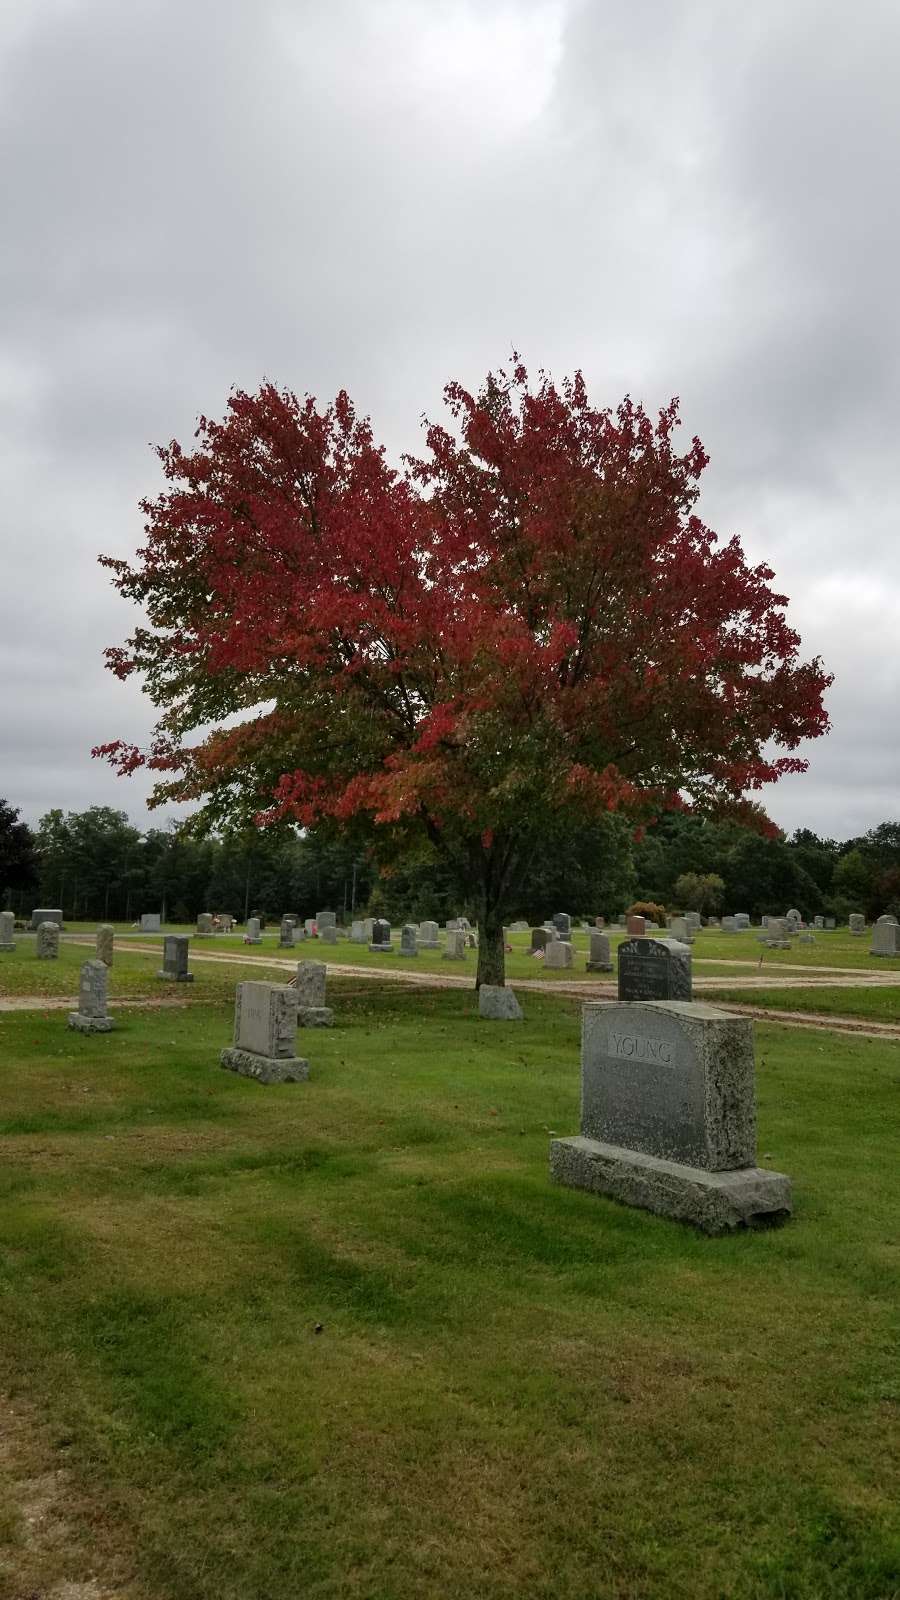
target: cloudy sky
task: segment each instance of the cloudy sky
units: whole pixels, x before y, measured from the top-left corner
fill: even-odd
[[[91,744],[121,735],[142,742],[153,708],[102,670],[101,647],[125,638],[133,619],[94,560],[98,551],[132,554],[142,533],[136,500],[160,485],[149,442],[190,435],[197,412],[220,413],[230,385],[255,386],[263,376],[326,398],[345,385],[394,453],[417,444],[421,412],[437,413],[446,378],[475,382],[517,346],[533,369],[584,370],[597,403],[614,403],[627,390],[653,407],[678,392],[689,432],[699,432],[712,456],[702,508],[708,522],[774,566],[808,654],[820,653],[837,679],[828,699],[834,732],[810,748],[810,771],[763,796],[775,820],[842,838],[900,813],[900,541],[898,537],[898,188],[900,9],[895,0],[755,0],[328,0],[0,0],[2,579],[0,586],[0,791],[32,821],[48,808],[116,804],[146,826],[142,780],[119,780],[88,756]]]

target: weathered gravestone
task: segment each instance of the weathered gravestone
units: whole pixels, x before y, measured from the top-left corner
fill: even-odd
[[[747,931],[751,926],[751,920],[749,914],[745,913],[736,913],[734,919],[737,931]]]
[[[552,935],[542,926],[540,927],[533,927],[531,930],[531,943],[530,947],[532,953],[538,950],[544,950]]]
[[[40,924],[37,929],[36,940],[36,958],[42,960],[58,959],[59,951],[60,930],[57,923],[48,921]]]
[[[306,937],[310,938],[316,935],[316,925],[314,917],[304,920],[304,930]]]
[[[479,1014],[482,1018],[490,1020],[504,1020],[519,1021],[523,1020],[523,1012],[513,992],[504,986],[500,986],[481,984],[479,991]]]
[[[585,970],[591,972],[612,972],[613,968],[609,937],[605,933],[594,930],[589,933],[589,952]]]
[[[95,944],[96,955],[108,968],[113,964],[114,952],[114,940],[115,930],[113,925],[103,924],[98,927]]]
[[[764,942],[771,948],[791,948],[791,941],[790,936],[791,928],[786,919],[769,917],[766,922],[765,931],[766,936]]]
[[[333,1011],[326,1006],[326,990],[327,968],[325,963],[307,960],[298,963],[294,983],[298,1000],[298,1022],[300,1026],[313,1027],[331,1027],[333,1023]]]
[[[834,930],[836,927],[836,918],[832,917],[825,917],[824,921],[825,931]]]
[[[214,930],[212,913],[198,913],[196,928],[196,937],[214,937]]]
[[[266,1084],[303,1081],[309,1077],[309,1062],[295,1055],[298,1011],[297,991],[291,987],[253,981],[238,984],[236,994],[233,1046],[222,1051],[220,1061],[222,1067]]]
[[[369,946],[370,950],[383,953],[391,951],[391,925],[383,918],[373,919],[371,940]]]
[[[853,913],[849,915],[848,923],[850,933],[855,936],[860,936],[864,935],[866,926],[863,914]]]
[[[452,960],[465,960],[466,934],[462,929],[451,929],[446,936],[446,944],[443,953],[443,959]]]
[[[157,933],[161,931],[161,915],[158,913],[143,913],[140,918],[140,931],[145,932]]]
[[[368,936],[366,930],[365,923],[361,920],[353,920],[351,923],[350,938],[350,942],[357,944],[361,944],[368,943]]]
[[[112,1031],[114,1024],[107,1011],[107,995],[108,973],[106,964],[100,959],[86,961],[81,968],[80,977],[78,1011],[68,1015],[68,1027],[77,1031],[90,1034]]]
[[[789,1177],[756,1167],[756,1123],[752,1022],[700,1003],[678,1001],[611,1007],[588,1004],[583,1011],[581,1136],[551,1142],[550,1178],[569,1187],[586,1189],[695,1226],[710,1234],[786,1220],[793,1206]]]
[[[647,922],[643,916],[637,915],[633,915],[626,918],[625,927],[628,935],[634,937],[641,937],[646,933]]]
[[[820,915],[816,915],[813,920],[813,925],[816,930],[824,930],[825,922],[824,916]]]
[[[336,913],[329,910],[323,910],[316,913],[316,922],[319,933],[321,934],[323,928],[327,926],[336,926]]]
[[[251,917],[247,919],[246,932],[246,942],[253,944],[261,944],[260,923],[260,917]]]
[[[692,996],[692,973],[690,948],[671,938],[637,938],[623,941],[618,948],[618,998],[620,1002],[658,1000],[690,1000]]]
[[[869,953],[874,956],[894,956],[900,953],[900,929],[896,922],[883,921],[879,920],[872,929],[872,942]]]
[[[42,922],[55,922],[61,929],[63,922],[63,914],[61,909],[38,908],[32,911],[30,927],[35,932]]]
[[[418,948],[423,949],[439,949],[439,931],[438,924],[432,920],[425,920],[420,924],[418,938]]]
[[[400,957],[418,957],[417,933],[416,925],[406,924],[401,928]]]
[[[815,934],[811,931],[802,931],[799,935],[798,941],[800,944],[811,945],[815,945]]]
[[[684,944],[689,944],[693,942],[693,935],[686,917],[674,916],[669,919],[668,930],[671,937]]]
[[[876,925],[892,924],[897,925],[898,919],[893,914],[885,913],[877,918]]]
[[[799,932],[802,919],[800,912],[796,909],[790,909],[786,914],[784,920],[790,932],[794,933]]]
[[[571,918],[569,914],[560,912],[553,915],[552,920],[558,938],[567,939],[571,937]]]
[[[13,951],[16,947],[14,936],[15,917],[13,911],[2,911],[0,915],[0,951]]]
[[[722,917],[721,930],[724,933],[732,934],[737,931],[736,918],[731,915]]]
[[[295,924],[293,918],[285,916],[281,918],[279,930],[279,948],[293,948],[295,936]]]
[[[338,943],[338,930],[335,924],[327,923],[319,929],[319,937],[322,942],[332,945]]]
[[[702,920],[700,914],[696,912],[687,912],[685,918],[690,932],[696,934],[700,929],[702,925]]]
[[[194,982],[194,975],[188,971],[189,935],[165,935],[163,941],[163,966],[157,975],[161,980],[188,983]]]
[[[573,961],[573,948],[570,940],[551,939],[545,947],[544,952],[544,959],[545,967],[549,969],[567,969],[572,967]]]

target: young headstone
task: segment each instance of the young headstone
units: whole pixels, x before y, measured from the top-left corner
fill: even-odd
[[[13,951],[16,947],[14,936],[15,917],[13,911],[2,911],[0,915],[0,951]]]
[[[900,929],[896,922],[882,922],[879,918],[872,930],[872,942],[869,953],[874,956],[894,956],[900,953]]]
[[[373,919],[371,940],[369,946],[370,950],[381,953],[388,953],[392,952],[391,937],[391,925],[387,920],[380,918]]]
[[[294,943],[295,925],[291,917],[285,916],[281,918],[279,933],[279,948],[293,948]]]
[[[333,945],[338,942],[338,931],[336,926],[331,923],[327,923],[319,929],[319,936],[322,942]]]
[[[439,949],[439,931],[438,924],[432,920],[425,920],[420,924],[418,938],[418,948],[423,949]]]
[[[336,926],[336,913],[328,910],[316,912],[316,923],[320,935],[322,930],[325,926]]]
[[[68,1015],[68,1028],[88,1034],[112,1031],[114,1024],[107,1011],[107,990],[108,976],[107,967],[103,960],[95,959],[84,962],[80,974],[78,1011]]]
[[[559,912],[553,915],[552,921],[558,937],[566,939],[571,937],[571,919],[570,914]]]
[[[418,953],[417,936],[417,928],[411,924],[405,924],[401,930],[400,957],[417,957]]]
[[[103,924],[98,927],[95,944],[97,958],[103,962],[107,968],[113,964],[114,950],[114,940],[115,930],[113,925]]]
[[[756,1167],[756,1120],[752,1021],[697,1002],[683,1001],[607,1007],[591,1004],[584,1006],[582,1036],[582,1112],[580,1137],[552,1140],[550,1155],[550,1178],[569,1187],[589,1190],[676,1220],[689,1222],[710,1234],[786,1220],[792,1212],[791,1180],[784,1174]]]
[[[609,937],[605,933],[594,930],[589,935],[590,945],[586,968],[587,972],[610,972],[614,971],[612,962]]]
[[[333,1011],[326,1006],[326,990],[327,968],[325,963],[309,960],[298,962],[295,983],[298,1000],[298,1022],[300,1026],[313,1027],[331,1027],[333,1023]]]
[[[194,981],[194,976],[188,969],[189,935],[165,935],[163,941],[163,966],[156,976],[162,980],[176,982],[189,983]]]
[[[213,924],[213,918],[211,913],[198,913],[196,928],[196,937],[213,937],[215,932]]]
[[[634,938],[622,942],[618,949],[618,998],[620,1002],[660,1000],[690,1001],[692,994],[692,973],[690,948],[671,938]]]
[[[482,1018],[490,1020],[519,1021],[523,1020],[523,1012],[512,990],[502,986],[481,984],[479,991],[479,1014]]]
[[[61,929],[63,922],[63,914],[61,909],[53,909],[39,908],[32,911],[30,927],[35,932],[42,922],[55,922]]]
[[[161,915],[158,913],[143,913],[140,918],[140,931],[143,932],[157,933],[161,931]]]
[[[453,929],[447,932],[445,948],[443,952],[443,959],[452,960],[465,960],[466,938],[465,932],[460,929]]]
[[[36,937],[36,958],[42,960],[58,959],[60,934],[59,925],[54,922],[47,921],[42,923],[38,927]]]
[[[731,914],[722,918],[721,929],[722,933],[734,934],[737,930],[736,919]]]
[[[848,924],[850,933],[855,936],[863,936],[866,928],[865,918],[862,914],[856,913],[849,914]]]
[[[569,940],[551,939],[545,947],[544,955],[545,968],[559,970],[571,968],[573,961],[573,946]]]
[[[368,938],[366,932],[365,925],[362,920],[354,920],[351,924],[350,939],[351,943],[360,944],[368,943]]]
[[[736,913],[734,919],[737,931],[747,931],[751,926],[751,920],[749,914],[745,913]]]
[[[625,925],[627,934],[632,937],[642,937],[646,931],[646,920],[643,916],[637,915],[627,917]]]
[[[303,1081],[309,1077],[309,1062],[295,1055],[298,1014],[298,995],[293,987],[253,981],[238,984],[236,994],[233,1046],[222,1051],[219,1061],[222,1067],[266,1084]]]
[[[247,923],[247,930],[246,934],[247,942],[251,944],[261,944],[260,925],[260,917],[249,917]]]
[[[551,937],[547,930],[543,927],[533,927],[531,930],[531,952],[533,953],[538,950],[544,950]]]

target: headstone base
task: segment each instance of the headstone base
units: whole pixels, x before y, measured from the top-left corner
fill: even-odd
[[[160,970],[157,974],[158,978],[165,981],[192,983],[194,980],[194,973],[186,973],[176,974]]]
[[[0,951],[13,951],[17,948],[15,942],[4,942],[0,944]]]
[[[479,1014],[482,1018],[493,1020],[523,1021],[523,1012],[512,990],[508,989],[504,986],[482,984],[479,989]]]
[[[587,961],[585,970],[588,972],[594,972],[611,973],[615,970],[612,962],[603,963]]]
[[[85,1034],[103,1033],[111,1031],[115,1026],[114,1020],[108,1016],[102,1017],[92,1017],[77,1012],[68,1014],[68,1027]]]
[[[391,943],[383,944],[378,944],[370,943],[368,947],[370,951],[377,953],[394,953],[394,947]]]
[[[235,1046],[221,1051],[220,1065],[224,1068],[266,1084],[285,1082],[307,1081],[309,1074],[309,1062],[301,1058],[269,1058]]]
[[[567,1187],[587,1190],[672,1219],[689,1223],[712,1236],[744,1227],[765,1227],[788,1220],[792,1212],[792,1181],[784,1174],[754,1167],[714,1172],[653,1157],[639,1152],[578,1136],[550,1142],[550,1179]]]
[[[310,1007],[298,1006],[298,1026],[313,1027],[333,1027],[333,1009],[326,1007]]]

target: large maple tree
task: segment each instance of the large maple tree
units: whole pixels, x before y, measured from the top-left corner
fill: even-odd
[[[581,373],[558,384],[543,373],[533,385],[518,358],[473,394],[456,382],[446,386],[447,425],[426,424],[426,454],[394,470],[344,392],[327,408],[266,383],[257,393],[233,392],[222,421],[200,418],[193,448],[160,447],[167,487],[143,505],[147,539],[134,564],[105,557],[119,592],[142,607],[148,622],[106,656],[116,675],[138,672],[161,714],[148,751],[119,740],[96,749],[125,774],[144,764],[161,773],[153,798],[198,801],[201,824],[293,822],[363,829],[385,861],[423,850],[438,855],[478,914],[478,981],[503,981],[503,919],[514,909],[535,845],[611,811],[639,822],[674,805],[758,816],[744,795],[806,764],[790,751],[828,728],[822,697],[830,681],[818,659],[804,662],[768,566],[748,566],[736,537],[721,543],[695,512],[706,454],[696,438],[679,454],[677,401],[652,418],[627,397],[614,411],[591,405]]]

